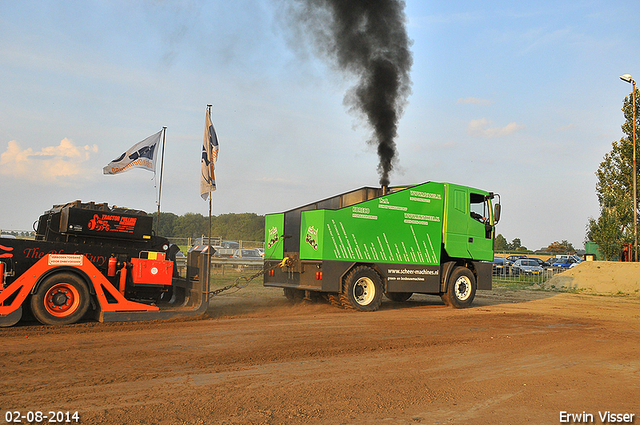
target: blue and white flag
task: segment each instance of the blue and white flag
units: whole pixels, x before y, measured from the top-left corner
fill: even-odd
[[[136,144],[117,158],[112,161],[102,169],[104,174],[116,174],[121,173],[133,168],[142,168],[150,171],[155,172],[155,164],[161,138],[162,130],[151,136]]]
[[[214,170],[214,165],[217,159],[219,147],[216,133],[211,121],[209,108],[207,109],[205,120],[205,127],[201,160],[201,180],[200,187],[201,195],[204,200],[207,200],[211,192],[216,190],[216,186]]]

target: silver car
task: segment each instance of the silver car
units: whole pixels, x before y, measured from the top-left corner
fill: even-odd
[[[529,275],[538,275],[543,273],[543,269],[538,263],[538,262],[532,259],[523,258],[517,260],[512,266],[511,268],[514,275],[524,274]]]

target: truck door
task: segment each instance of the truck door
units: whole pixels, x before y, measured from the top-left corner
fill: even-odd
[[[470,210],[468,225],[468,250],[471,258],[477,260],[484,260],[489,261],[493,260],[493,231],[490,225],[491,221],[491,211],[489,202],[484,195],[476,193],[469,192]]]
[[[468,188],[452,184],[448,184],[446,194],[444,235],[443,238],[445,249],[449,256],[454,257],[464,258],[468,257],[468,242],[469,208],[469,195]]]

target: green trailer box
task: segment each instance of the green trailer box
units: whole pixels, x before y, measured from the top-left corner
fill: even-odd
[[[419,185],[387,188],[362,188],[281,213],[266,215],[265,223],[265,286],[285,287],[285,294],[290,298],[299,298],[313,294],[325,294],[333,303],[362,310],[374,310],[379,307],[383,292],[391,299],[408,299],[412,293],[440,294],[454,305],[467,306],[472,300],[476,289],[491,289],[491,267],[495,218],[491,207],[494,195],[488,192],[448,183],[427,182]],[[458,289],[464,291],[465,300],[456,299],[449,289],[448,280],[455,270],[456,276],[465,271]]]

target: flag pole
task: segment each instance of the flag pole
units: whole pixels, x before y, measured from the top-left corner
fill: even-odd
[[[208,255],[208,270],[211,266],[211,253],[212,249],[211,244],[211,238],[212,204],[212,197],[211,190],[209,190],[209,206],[208,229],[208,251],[207,249]],[[208,103],[207,108],[207,113],[210,118],[211,113],[211,109],[212,105]]]
[[[161,203],[160,205],[161,199],[161,195],[163,176],[163,169],[164,155],[166,139],[166,131],[167,127],[163,125],[163,135],[162,152],[161,159],[160,180],[158,198],[158,207],[156,225],[156,234],[159,235],[159,223],[160,213]]]

